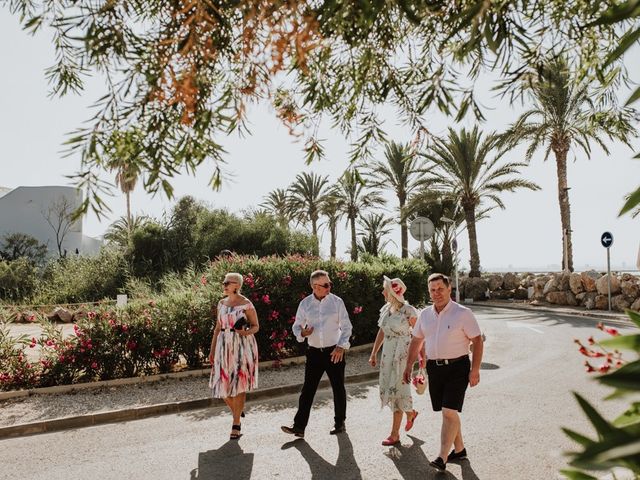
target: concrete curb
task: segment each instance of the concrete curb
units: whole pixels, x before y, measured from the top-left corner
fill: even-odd
[[[0,440],[18,437],[100,425],[104,424],[138,420],[154,416],[180,413],[192,410],[223,406],[224,400],[207,397],[199,399],[146,406],[78,416],[68,417],[5,427],[0,427]],[[253,391],[249,393],[247,399],[248,403],[296,393],[300,391],[303,383],[299,383]],[[380,373],[375,371],[350,376],[345,378],[345,384],[354,384],[366,382],[378,379]],[[331,386],[327,378],[320,382],[319,388],[326,388]]]
[[[634,324],[629,319],[626,314],[605,311],[583,310],[559,307],[526,305],[522,304],[504,303],[493,301],[483,301],[465,305],[472,308],[473,306],[495,308],[502,308],[530,312],[551,313],[551,314],[568,316],[583,317],[620,322],[626,326]]]
[[[131,385],[150,382],[155,382],[170,379],[196,377],[205,377],[210,375],[211,368],[193,370],[188,370],[179,372],[117,379],[47,387],[29,389],[4,392],[0,392],[0,401],[16,398],[24,397],[32,395],[69,393],[81,390],[98,388]],[[306,356],[298,356],[285,359],[280,362],[280,366],[286,366],[304,364]],[[361,345],[350,348],[349,352],[357,353],[371,349],[373,344],[369,344]],[[259,369],[267,369],[274,368],[274,360],[268,360],[259,362]]]

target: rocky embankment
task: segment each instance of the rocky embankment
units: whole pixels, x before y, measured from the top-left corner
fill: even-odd
[[[579,306],[589,309],[608,310],[608,275],[591,270],[579,273],[566,272],[543,274],[521,273],[487,274],[479,278],[460,277],[459,281],[460,285],[460,298],[478,301],[490,299],[495,300],[522,300],[537,304],[547,303],[556,305]],[[611,273],[611,283],[612,309],[618,311],[629,309],[640,311],[640,277],[626,273],[620,275]]]

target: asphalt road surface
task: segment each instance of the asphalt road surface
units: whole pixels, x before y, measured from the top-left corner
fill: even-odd
[[[349,386],[347,434],[329,436],[333,421],[333,406],[330,391],[318,392],[305,440],[294,440],[280,431],[280,425],[292,424],[298,396],[290,396],[249,404],[243,424],[243,437],[238,441],[228,441],[231,419],[224,409],[218,408],[128,422],[0,441],[0,479],[129,479],[136,480],[185,479],[377,479],[544,480],[562,478],[557,472],[567,464],[562,452],[576,446],[559,430],[562,425],[592,436],[593,432],[571,394],[572,390],[580,392],[610,419],[622,411],[627,402],[600,400],[610,391],[601,387],[586,374],[573,339],[606,336],[595,328],[596,320],[576,317],[564,317],[543,313],[474,307],[487,338],[480,385],[468,390],[462,417],[463,430],[470,459],[449,465],[446,473],[437,473],[427,464],[439,452],[440,416],[430,410],[427,395],[414,397],[415,406],[420,412],[410,436],[402,432],[400,447],[384,447],[379,443],[389,434],[391,415],[388,409],[380,411],[377,385],[373,383]]]

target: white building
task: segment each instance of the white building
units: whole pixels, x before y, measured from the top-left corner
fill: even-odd
[[[58,256],[58,241],[61,241],[60,249],[69,255],[77,253],[85,255],[96,254],[102,244],[101,240],[83,235],[81,219],[71,223],[68,215],[78,207],[82,200],[82,192],[74,187],[54,186],[37,186],[31,187],[23,186],[13,189],[0,187],[0,238],[7,234],[20,233],[31,235],[47,246],[52,256]]]

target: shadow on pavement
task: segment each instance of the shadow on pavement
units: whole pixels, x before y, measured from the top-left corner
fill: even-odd
[[[401,444],[400,446],[392,447],[385,453],[394,463],[401,477],[405,480],[455,480],[458,478],[449,471],[439,472],[429,465],[429,460],[424,453],[421,447],[425,442],[413,436],[409,435],[413,443],[409,446]],[[465,476],[463,471],[463,480],[477,480],[476,476]]]
[[[244,453],[237,440],[230,440],[218,449],[199,453],[198,462],[198,467],[190,472],[190,480],[228,479],[232,478],[235,480],[247,480],[251,478],[254,455],[253,453]]]
[[[318,480],[335,479],[356,480],[363,479],[355,458],[352,444],[347,433],[336,435],[337,438],[339,451],[336,466],[328,462],[313,449],[307,442],[302,439],[297,439],[286,443],[282,445],[281,449],[286,450],[292,448],[296,448],[301,454],[310,467],[311,474],[311,478]]]
[[[299,393],[291,394],[270,399],[262,399],[253,401],[251,398],[251,393],[248,393],[245,411],[248,416],[253,412],[259,413],[268,412],[277,412],[289,408],[297,409],[298,404],[298,399]],[[231,415],[227,407],[222,406],[186,412],[181,415],[195,421],[201,421],[216,417],[227,415]],[[313,409],[320,408],[333,404],[333,395],[330,388],[325,388],[317,391],[313,405]],[[363,384],[359,385],[347,385],[347,400],[355,398],[366,398],[371,385]],[[274,428],[279,428],[279,425],[275,425]],[[347,413],[349,408],[349,404],[347,404]]]

